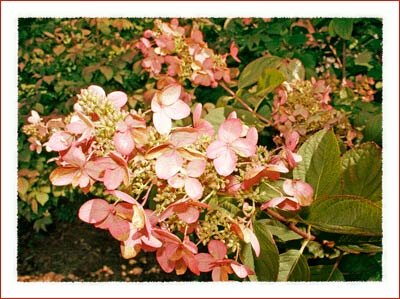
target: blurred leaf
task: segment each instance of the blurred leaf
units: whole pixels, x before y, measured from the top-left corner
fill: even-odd
[[[34,222],[33,227],[36,231],[43,230],[43,231],[47,231],[46,226],[52,223],[52,221],[51,216],[46,216],[44,217],[39,219]]]
[[[380,148],[374,143],[365,143],[357,147],[350,150],[343,155],[342,160],[342,170],[343,194],[359,196],[373,200],[378,200],[382,199],[382,153]]]
[[[341,168],[340,163],[340,150],[335,136],[332,130],[327,130],[323,129],[312,136],[301,146],[298,152],[302,157],[302,161],[298,165],[293,171],[293,178],[302,180],[310,184],[314,189],[314,198],[317,199],[322,196],[329,195],[338,194],[339,192]]]
[[[363,198],[354,196],[344,196],[331,196],[314,202],[309,208],[307,216],[305,218],[305,222],[322,231],[335,233],[350,234],[368,236],[380,236],[382,233],[382,211],[381,207],[373,202]]]
[[[353,255],[355,254],[348,255],[344,255],[339,266],[340,271],[342,272],[344,276],[347,281],[382,281],[382,254],[378,253],[374,255],[367,254],[363,254]]]
[[[337,245],[336,247],[341,250],[345,252],[356,254],[361,253],[375,253],[382,252],[382,247],[372,244],[366,243],[365,244],[349,245]]]
[[[306,259],[299,250],[290,249],[286,252],[279,255],[279,270],[278,281],[310,281],[310,270]]]
[[[281,180],[277,180],[275,181],[271,181],[265,182],[267,181],[262,181],[259,186],[260,190],[260,197],[262,200],[262,202],[265,202],[276,197],[280,197],[282,196],[281,189],[282,191],[283,181]]]
[[[36,199],[43,207],[49,199],[49,197],[47,193],[41,192],[36,192]]]
[[[353,29],[353,21],[352,19],[340,18],[334,18],[336,19],[332,19],[330,25],[334,32],[342,38],[346,40],[348,40],[351,38]]]
[[[53,52],[58,56],[64,52],[65,50],[65,46],[63,45],[59,45],[53,48]]]
[[[310,281],[344,281],[344,278],[342,273],[336,267],[335,270],[333,265],[318,265],[316,266],[312,266],[310,267],[311,277]]]
[[[279,253],[271,234],[265,224],[261,221],[256,221],[253,225],[255,233],[260,244],[261,251],[259,257],[255,256],[250,244],[241,243],[243,244],[242,250],[240,252],[240,258],[243,264],[248,266],[255,271],[256,274],[248,277],[252,281],[276,281],[278,276],[279,266]]]
[[[302,63],[299,59],[283,59],[280,64],[278,68],[284,75],[286,77],[286,81],[291,82],[299,80],[304,80],[305,76],[305,71],[304,67]]]
[[[111,80],[113,76],[113,69],[111,67],[107,66],[101,66],[100,69],[101,73],[103,74],[107,81]]]
[[[270,57],[261,57],[251,62],[245,67],[241,73],[239,78],[238,85],[239,89],[247,87],[257,82],[263,73],[265,68],[276,68],[279,64],[282,58],[272,56]]]
[[[264,96],[269,93],[271,92],[283,82],[285,81],[285,77],[282,72],[276,69],[270,68],[265,68],[263,72],[258,81],[257,92],[258,90],[257,94],[261,94]]]
[[[22,195],[26,194],[26,193],[29,189],[30,185],[27,179],[26,179],[22,177],[18,177],[18,193],[22,194]]]
[[[368,51],[363,51],[363,52],[357,55],[355,59],[355,63],[356,65],[365,66],[369,69],[370,69],[373,67],[370,63],[372,59],[372,53]]]
[[[277,220],[263,219],[264,220],[260,220],[260,222],[264,223],[266,228],[275,236],[281,241],[284,242],[295,240],[302,239],[302,237],[296,233],[291,230],[286,226]]]

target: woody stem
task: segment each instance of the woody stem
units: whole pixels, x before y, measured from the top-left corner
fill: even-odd
[[[270,124],[271,126],[271,121],[259,114],[250,107],[246,102],[236,95],[236,93],[234,92],[227,86],[222,82],[220,82],[220,86],[224,89],[232,96],[247,110],[252,113],[255,117],[259,119],[269,126]]]

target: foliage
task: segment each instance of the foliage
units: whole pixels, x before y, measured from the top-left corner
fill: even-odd
[[[155,252],[159,264],[165,272],[192,273],[210,272],[213,280],[244,279],[264,281],[308,281],[381,280],[382,193],[381,130],[382,109],[381,74],[382,25],[379,19],[187,19],[182,20],[84,19],[73,20],[22,20],[20,39],[20,127],[24,122],[19,139],[20,166],[19,177],[20,215],[36,220],[35,227],[43,229],[51,220],[49,210],[62,211],[58,206],[58,197],[86,199],[79,211],[80,219],[110,233],[121,244],[122,257],[132,258],[141,250]],[[51,157],[57,163],[43,163]]]

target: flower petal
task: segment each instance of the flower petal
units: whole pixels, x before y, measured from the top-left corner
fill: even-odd
[[[256,146],[250,141],[246,138],[239,138],[237,139],[231,143],[231,147],[236,153],[242,157],[249,157],[254,155],[256,151]]]
[[[206,152],[208,158],[213,159],[215,159],[223,153],[226,149],[226,143],[218,140],[216,140],[209,145]]]
[[[237,160],[237,156],[236,155],[232,150],[228,148],[219,155],[213,162],[217,173],[223,176],[227,176],[231,174],[235,169]]]
[[[178,101],[179,98],[181,94],[182,88],[180,85],[176,84],[171,84],[161,91],[160,96],[160,101],[162,105],[167,105],[167,106],[171,105],[177,101]]]
[[[80,172],[80,170],[74,167],[59,167],[55,169],[54,169],[50,175],[50,179],[51,183],[55,186],[63,186],[71,184],[74,179]]]
[[[211,271],[214,267],[213,262],[214,264],[215,259],[212,255],[205,253],[200,253],[195,256],[195,260],[196,259],[198,263],[198,267],[201,272],[207,272]]]
[[[252,271],[248,268],[247,267],[236,262],[232,262],[231,265],[231,267],[235,274],[240,278],[244,278],[248,276],[249,274],[253,274],[253,271]]]
[[[167,106],[166,107],[165,105],[163,109],[168,116],[169,117],[174,120],[179,120],[184,118],[190,115],[190,108],[185,102],[181,100],[177,100],[176,102],[171,105]]]
[[[176,188],[176,189],[184,187],[185,183],[185,181],[183,177],[178,173],[179,174],[177,174],[173,176],[168,179],[168,184],[174,188]]]
[[[185,209],[181,212],[177,212],[177,217],[178,215],[179,219],[187,223],[187,224],[191,224],[196,222],[198,220],[200,213],[198,209],[192,206],[188,205],[186,205]],[[174,210],[175,210],[180,207],[175,207]]]
[[[134,141],[131,134],[129,130],[127,130],[127,131],[123,133],[119,132],[116,133],[113,138],[114,145],[116,150],[122,154],[125,155],[129,155],[133,150],[135,146]]]
[[[125,170],[120,167],[118,167],[114,169],[108,169],[106,170],[103,178],[103,182],[105,186],[108,190],[113,190],[119,187],[121,184],[123,180],[125,175]]]
[[[199,181],[198,179],[189,177],[185,179],[185,191],[186,193],[191,199],[196,200],[200,199],[202,197],[204,188],[203,187]]]
[[[227,249],[225,244],[221,241],[217,240],[211,240],[208,244],[208,250],[211,255],[216,259],[219,260],[219,259],[223,259],[227,253]]]
[[[89,86],[87,90],[92,93],[96,95],[101,98],[105,97],[106,95],[104,89],[99,86],[95,85],[90,85],[92,86]]]
[[[160,134],[165,135],[169,134],[171,130],[172,126],[172,122],[170,117],[164,112],[164,110],[159,111],[161,112],[157,112],[153,113],[153,123],[156,129]]]
[[[196,178],[202,175],[204,172],[206,165],[206,161],[201,159],[197,159],[199,160],[194,160],[189,162],[186,169],[187,170],[187,174],[189,177]]]
[[[218,139],[224,142],[229,143],[233,142],[235,140],[240,137],[242,130],[242,124],[240,120],[235,118],[229,118],[231,119],[226,119],[220,126],[218,132]]]
[[[176,174],[180,170],[182,166],[183,160],[180,155],[175,152],[177,151],[173,151],[165,153],[156,160],[155,168],[157,176],[161,179],[168,179]]]
[[[120,108],[124,106],[128,100],[128,99],[127,95],[123,92],[119,91],[114,91],[107,95],[107,99],[111,101],[113,103],[116,108]]]
[[[110,204],[106,201],[102,199],[93,199],[84,203],[80,208],[78,213],[78,217],[84,222],[93,224],[96,223],[103,221],[110,213],[112,209],[111,210]]]

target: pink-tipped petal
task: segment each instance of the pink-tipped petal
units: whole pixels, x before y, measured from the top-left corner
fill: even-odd
[[[190,206],[188,205],[184,211],[176,213],[180,220],[181,220],[187,223],[187,224],[191,224],[196,222],[198,220],[200,213],[198,209],[192,206]]]
[[[118,167],[112,170],[110,169],[106,170],[104,175],[103,182],[105,186],[108,190],[113,190],[119,187],[123,181],[124,180],[125,172],[122,168]]]
[[[114,145],[116,150],[120,153],[124,155],[129,155],[133,150],[135,146],[134,141],[131,134],[129,130],[127,130],[127,131],[123,133],[119,132],[116,133],[113,138]]]
[[[79,147],[71,147],[69,151],[62,157],[65,162],[67,162],[67,163],[77,167],[83,167],[86,161],[86,157],[81,148]]]
[[[223,141],[216,140],[209,145],[206,151],[207,157],[211,159],[214,159],[221,155],[223,152],[227,150],[227,146],[226,143],[222,142]]]
[[[214,267],[213,262],[214,264],[215,259],[212,255],[205,253],[200,253],[195,256],[195,260],[196,259],[198,263],[198,267],[201,272],[207,272],[211,271]]]
[[[92,86],[89,86],[87,90],[92,93],[96,95],[101,98],[105,97],[106,95],[104,89],[99,86],[95,85],[90,85]]]
[[[250,128],[249,129],[247,133],[246,140],[248,140],[251,144],[256,145],[257,145],[258,139],[258,133],[256,129],[257,128],[252,127]]]
[[[59,168],[54,169],[50,175],[50,179],[51,183],[55,186],[63,186],[71,184],[75,177],[79,176],[80,172],[80,170],[74,167],[65,167],[67,168],[61,167],[57,167]]]
[[[196,127],[198,125],[201,118],[202,109],[202,105],[201,103],[197,103],[193,111],[193,126]]]
[[[231,265],[231,267],[234,273],[240,278],[244,278],[248,276],[250,274],[252,274],[252,271],[245,266],[235,262],[232,262]]]
[[[256,151],[256,146],[252,143],[246,138],[239,138],[237,139],[231,143],[231,147],[236,153],[242,157],[250,157],[254,155]]]
[[[184,187],[185,183],[185,181],[183,177],[179,174],[176,174],[168,179],[168,184],[174,188],[180,188]]]
[[[123,92],[119,91],[114,91],[107,95],[107,99],[111,101],[114,105],[116,108],[120,108],[124,106],[127,103],[128,99],[127,95]]]
[[[231,174],[235,169],[237,160],[236,154],[229,148],[224,151],[215,159],[214,159],[213,163],[218,174],[222,175],[223,176],[227,176]]]
[[[229,143],[233,142],[235,140],[240,137],[242,130],[242,124],[240,120],[238,119],[233,118],[229,119],[226,119],[220,126],[218,132],[218,139],[224,142]]]
[[[165,135],[169,134],[171,130],[172,126],[172,122],[170,117],[164,112],[164,110],[159,111],[161,112],[157,112],[153,114],[153,123],[156,129],[160,134]]]

